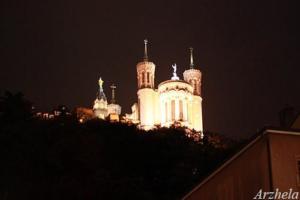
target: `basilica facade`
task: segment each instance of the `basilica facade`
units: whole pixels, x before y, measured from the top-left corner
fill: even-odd
[[[188,67],[183,74],[183,81],[177,74],[177,68],[176,64],[172,65],[173,71],[173,76],[168,80],[161,82],[156,89],[155,82],[155,64],[148,59],[148,54],[147,39],[144,42],[144,57],[142,61],[138,63],[136,67],[137,73],[137,86],[138,84],[137,96],[138,102],[133,104],[131,114],[126,114],[126,119],[138,124],[138,127],[145,130],[149,130],[158,127],[169,127],[173,125],[186,127],[202,134],[203,130],[202,115],[201,77],[201,71],[195,68],[193,58],[193,49],[190,47],[190,62]]]

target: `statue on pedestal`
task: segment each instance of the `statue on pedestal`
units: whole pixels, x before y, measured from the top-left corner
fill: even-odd
[[[176,71],[177,73],[177,67],[176,62],[173,66],[172,64],[173,72],[173,78],[172,76],[171,80],[179,80],[179,76],[178,78]]]

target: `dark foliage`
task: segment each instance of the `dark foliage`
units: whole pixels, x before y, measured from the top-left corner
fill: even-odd
[[[232,153],[235,145],[226,146],[216,145],[206,138],[200,142],[196,142],[185,136],[183,129],[161,129],[154,131],[145,132],[138,130],[133,126],[96,120],[81,124],[77,123],[77,119],[67,118],[60,118],[52,120],[42,120],[29,118],[31,111],[21,107],[17,108],[24,113],[22,115],[16,114],[17,110],[10,108],[2,112],[0,134],[0,155],[1,159],[0,170],[0,199],[8,200],[21,199],[57,200],[76,199],[165,199],[179,199],[205,177]],[[12,99],[19,107],[20,101]],[[27,108],[27,103],[21,104]],[[11,111],[15,114],[7,114]]]
[[[0,118],[1,122],[17,122],[15,121],[25,120],[30,118],[32,114],[32,105],[28,100],[24,99],[24,95],[21,92],[14,94],[8,91],[6,91],[4,95],[5,96],[0,97]]]

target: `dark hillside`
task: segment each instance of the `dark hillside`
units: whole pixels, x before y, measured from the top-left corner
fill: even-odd
[[[226,145],[219,145],[225,143],[217,134],[207,134],[203,141],[196,142],[186,136],[183,129],[160,129],[148,132],[139,131],[133,126],[96,120],[81,124],[71,117],[63,117],[52,120],[42,120],[33,118],[27,109],[23,109],[21,105],[28,107],[28,100],[23,104],[17,101],[23,101],[23,96],[13,98],[15,103],[7,104],[8,99],[2,98],[1,103],[0,154],[1,161],[0,168],[0,199],[10,200],[19,199],[59,200],[76,199],[179,199],[204,177],[208,174],[234,151],[234,145],[226,141]],[[8,108],[15,104],[19,105],[18,110]],[[11,116],[8,121],[6,116]]]

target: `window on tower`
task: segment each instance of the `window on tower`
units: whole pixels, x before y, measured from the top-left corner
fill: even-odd
[[[195,80],[193,80],[194,93],[198,92],[197,91],[197,85]]]
[[[143,71],[142,76],[142,84],[146,83],[145,82],[145,73]]]
[[[150,74],[151,73],[147,72],[147,83],[150,83]]]

